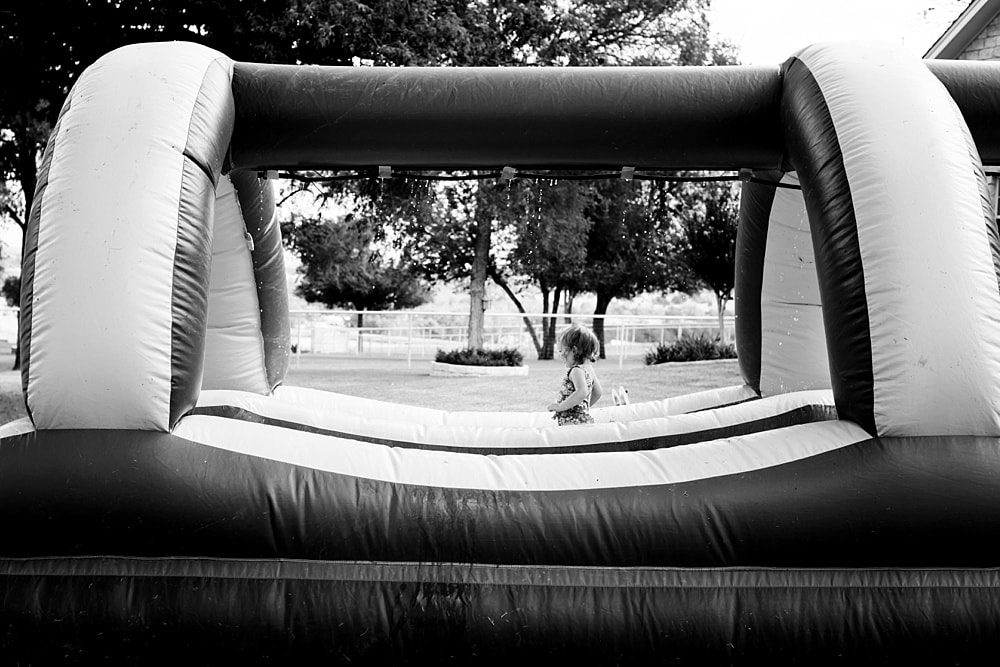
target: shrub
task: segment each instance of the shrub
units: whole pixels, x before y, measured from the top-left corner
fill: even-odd
[[[523,354],[515,348],[485,349],[466,348],[446,351],[440,349],[436,352],[435,361],[448,364],[478,366],[521,366],[523,362]]]
[[[724,344],[703,334],[696,336],[685,335],[671,344],[660,344],[645,354],[645,363],[649,365],[672,362],[680,362],[721,359],[732,359],[737,357],[735,346],[731,344]]]

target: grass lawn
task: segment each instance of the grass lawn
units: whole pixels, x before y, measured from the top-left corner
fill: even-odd
[[[292,359],[285,384],[313,388],[394,402],[451,410],[500,411],[529,411],[544,410],[546,405],[556,398],[565,367],[561,361],[525,360],[530,369],[528,375],[498,378],[472,377],[431,377],[429,359],[414,360],[409,367],[406,359],[304,354]],[[737,363],[733,360],[645,366],[640,359],[626,360],[620,369],[616,358],[597,362],[596,368],[607,395],[598,405],[609,405],[612,386],[626,385],[632,402],[646,401],[742,383]],[[0,424],[25,416],[19,372],[10,370],[14,359],[9,355],[0,355]]]

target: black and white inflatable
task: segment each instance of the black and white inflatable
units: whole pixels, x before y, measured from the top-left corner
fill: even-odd
[[[0,548],[0,647],[7,661],[325,661],[363,664],[571,659],[620,665],[690,659],[708,663],[971,659],[1000,646],[1000,560],[989,539],[1000,531],[1000,246],[983,162],[1000,162],[1000,63],[921,62],[878,44],[821,44],[804,48],[779,67],[607,68],[342,68],[245,64],[196,44],[155,42],[118,49],[88,67],[69,94],[43,157],[22,270],[23,384],[29,418],[0,427],[0,515],[6,536]],[[454,169],[479,167],[752,169],[756,178],[744,184],[737,249],[737,340],[745,385],[598,411],[595,426],[555,427],[544,413],[459,413],[390,404],[283,385],[289,354],[288,307],[273,194],[261,170],[377,166]]]

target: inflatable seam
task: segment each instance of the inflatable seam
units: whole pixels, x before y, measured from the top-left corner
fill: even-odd
[[[214,168],[193,154],[190,149],[190,142],[194,123],[198,115],[199,102],[203,99],[208,79],[214,68],[221,67],[228,69],[223,63],[230,62],[228,57],[218,57],[210,61],[203,74],[198,93],[195,98],[187,132],[187,140],[182,154],[189,159],[203,171],[217,189],[221,172],[221,163],[225,161],[225,156],[221,159],[218,168]],[[228,77],[231,83],[231,72]],[[228,144],[226,152],[228,154]]]
[[[422,450],[497,456],[610,452],[629,452],[662,449],[733,437],[737,437],[795,425],[838,419],[835,406],[815,404],[797,407],[782,413],[740,423],[688,432],[646,437],[635,439],[586,444],[522,446],[468,446],[407,441],[310,425],[262,415],[247,409],[233,406],[206,406],[193,408],[187,415],[215,417],[284,428],[291,430],[347,439],[383,446]]]

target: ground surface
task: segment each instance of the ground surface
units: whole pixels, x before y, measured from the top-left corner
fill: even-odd
[[[477,377],[431,377],[429,359],[382,358],[304,354],[292,359],[285,383],[394,402],[451,410],[499,411],[527,411],[544,410],[546,405],[556,398],[565,369],[561,361],[527,360],[529,375],[499,378]],[[743,383],[735,360],[647,366],[640,360],[625,360],[620,369],[617,359],[599,360],[596,367],[607,397],[598,405],[610,405],[612,387],[623,385],[628,387],[631,402],[646,401]],[[0,355],[0,424],[25,416],[19,372],[10,370],[14,359],[9,355]]]

